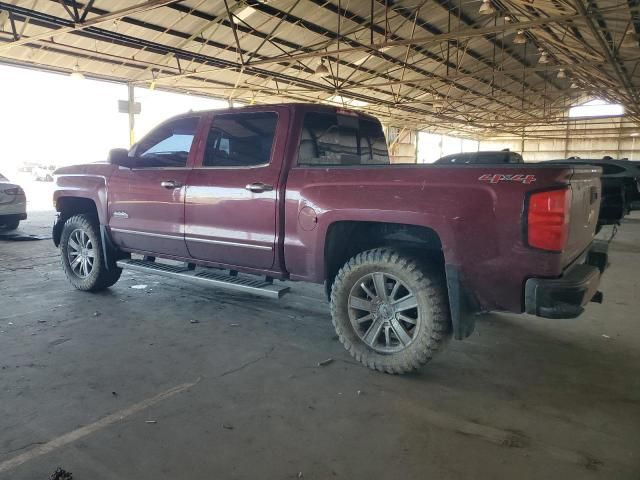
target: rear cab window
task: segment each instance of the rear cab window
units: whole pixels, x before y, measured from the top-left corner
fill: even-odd
[[[386,165],[390,164],[389,156],[385,137],[381,125],[377,121],[354,115],[324,112],[307,112],[304,118],[303,127],[298,150],[298,166],[346,166],[369,165]]]

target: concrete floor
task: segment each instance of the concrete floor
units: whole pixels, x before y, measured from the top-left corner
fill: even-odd
[[[186,285],[128,272],[113,289],[96,295],[73,290],[62,274],[57,251],[50,241],[0,243],[0,479],[46,479],[59,465],[74,474],[74,479],[317,479],[634,479],[640,479],[640,215],[624,224],[612,245],[612,266],[604,279],[605,304],[590,304],[587,313],[577,320],[554,321],[525,316],[493,314],[480,320],[475,335],[463,342],[452,341],[447,351],[418,373],[399,377],[375,373],[353,362],[334,336],[326,302],[317,286],[293,284],[293,293],[279,302]],[[47,233],[52,213],[40,212],[24,227],[28,232]],[[335,361],[321,368],[316,365],[329,357]]]

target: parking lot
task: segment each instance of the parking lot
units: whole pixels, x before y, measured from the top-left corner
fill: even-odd
[[[77,479],[240,478],[546,478],[636,479],[640,468],[640,336],[637,307],[640,261],[640,215],[627,219],[610,246],[612,266],[604,278],[605,305],[592,304],[580,319],[552,321],[528,316],[493,314],[482,317],[473,336],[450,347],[419,373],[402,376],[377,374],[356,363],[337,341],[321,287],[293,283],[291,294],[278,301],[208,289],[161,278],[125,272],[120,282],[105,292],[90,295],[73,289],[64,278],[57,250],[50,241],[0,242],[2,306],[0,313],[0,414],[3,419],[0,438],[0,479],[44,479],[60,465]],[[42,209],[31,214],[21,231],[48,235],[54,212]]]

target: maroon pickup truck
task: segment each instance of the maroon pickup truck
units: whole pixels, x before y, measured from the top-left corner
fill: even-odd
[[[115,284],[123,267],[276,298],[287,292],[286,280],[325,283],[335,329],[348,352],[368,367],[391,373],[408,372],[429,361],[451,335],[461,340],[472,333],[478,313],[497,310],[556,318],[577,317],[589,301],[601,301],[598,283],[607,263],[606,245],[594,241],[601,191],[599,168],[549,164],[413,165],[391,165],[381,125],[375,118],[351,111],[320,105],[284,104],[184,114],[164,122],[129,150],[111,150],[108,162],[61,168],[55,172],[54,202],[59,215],[52,231],[67,277],[76,288],[93,292]]]

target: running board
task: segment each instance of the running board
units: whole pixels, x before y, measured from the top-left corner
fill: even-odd
[[[154,274],[181,279],[189,281],[208,285],[214,287],[253,294],[259,296],[278,299],[290,291],[290,287],[286,286],[277,286],[272,283],[236,276],[232,276],[202,269],[190,270],[188,266],[174,265],[170,265],[149,261],[133,259],[117,260],[117,266],[124,269],[127,269],[149,274]]]

